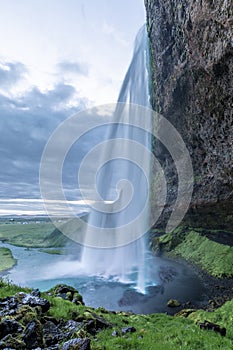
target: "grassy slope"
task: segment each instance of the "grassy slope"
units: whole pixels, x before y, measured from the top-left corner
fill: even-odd
[[[10,249],[6,248],[0,248],[0,272],[11,268],[15,265],[16,261],[13,257],[11,252]]]
[[[233,277],[233,247],[232,247],[214,242],[194,231],[191,231],[186,235],[185,240],[174,249],[174,253],[180,255],[184,258],[192,261],[199,265],[210,274],[216,277]]]
[[[54,225],[50,222],[41,223],[37,224],[36,223],[20,224],[12,223],[14,224],[0,224],[0,240],[16,246],[31,247],[45,248],[50,247],[60,247],[64,246],[67,241],[67,238],[61,234],[59,230],[55,229]]]
[[[167,256],[180,256],[185,259],[193,262],[198,265],[204,270],[215,277],[233,277],[233,247],[217,243],[203,236],[198,232],[194,230],[185,231],[180,228],[171,233],[154,238],[153,243],[153,248],[155,251],[162,250]]]

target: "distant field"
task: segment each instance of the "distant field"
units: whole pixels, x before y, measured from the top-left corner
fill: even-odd
[[[50,247],[62,247],[66,243],[67,239],[59,230],[55,228],[51,222],[38,222],[40,223],[33,222],[29,222],[26,224],[12,222],[14,223],[4,223],[0,224],[0,241],[14,245],[18,246],[29,247],[47,248]]]

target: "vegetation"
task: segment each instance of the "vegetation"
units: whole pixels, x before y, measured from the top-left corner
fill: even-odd
[[[0,278],[0,298],[4,298],[9,296],[13,296],[14,294],[22,291],[26,292],[30,292],[30,289],[28,288],[23,288],[19,286],[15,285],[4,279]]]
[[[162,235],[162,236],[154,238],[152,244],[154,251],[161,251],[170,256],[179,256],[185,259],[193,262],[198,265],[212,276],[221,278],[224,277],[233,277],[233,247],[224,244],[220,244],[209,239],[196,230],[191,229],[187,230],[181,227],[171,233]]]
[[[0,240],[13,245],[31,248],[36,247],[40,248],[57,247],[61,247],[65,245],[68,240],[59,230],[54,228],[54,225],[50,222],[34,223],[36,222],[28,222],[27,224],[19,223],[6,223],[0,224]]]
[[[0,272],[7,270],[11,268],[15,265],[16,261],[13,257],[11,252],[10,249],[1,247],[0,250]]]
[[[152,350],[156,349],[165,350],[181,349],[186,350],[202,350],[232,349],[233,332],[232,327],[232,313],[233,301],[227,303],[213,312],[206,312],[202,310],[195,311],[190,313],[187,318],[179,316],[174,317],[163,314],[139,315],[123,312],[114,312],[108,311],[103,308],[94,309],[81,304],[77,305],[68,300],[64,300],[60,297],[57,297],[43,293],[42,297],[48,299],[51,305],[45,316],[53,320],[58,320],[62,318],[65,321],[72,319],[82,323],[84,327],[72,336],[91,339],[91,349],[96,350],[129,349]],[[199,323],[205,320],[214,321],[227,329],[225,337],[213,331],[208,331],[200,329]],[[2,298],[13,294],[20,291],[29,292],[29,290],[25,289],[0,281],[0,297]],[[98,318],[104,321],[110,327],[104,327],[95,334],[90,333],[85,326],[91,321],[98,320]],[[24,322],[30,320],[31,313],[34,318],[39,316],[29,307],[23,307],[24,317],[22,318]],[[134,332],[121,332],[126,327],[135,327]],[[28,317],[24,312],[29,312]]]

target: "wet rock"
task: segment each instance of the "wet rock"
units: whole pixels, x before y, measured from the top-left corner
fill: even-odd
[[[81,338],[77,338],[70,340],[64,343],[62,349],[63,350],[90,350],[90,339],[88,338],[83,339]]]
[[[178,307],[182,304],[180,302],[175,299],[171,299],[167,302],[167,306],[170,307],[175,308],[173,307]]]
[[[73,320],[69,320],[66,324],[64,328],[65,330],[69,332],[69,335],[71,335],[78,331],[80,329],[81,323],[79,322],[77,322]]]
[[[132,326],[128,327],[125,327],[121,329],[122,334],[131,333],[136,332],[136,328]]]
[[[39,298],[41,297],[41,293],[39,289],[37,288],[38,289],[33,289],[31,293],[31,295]]]
[[[23,338],[24,341],[26,345],[27,349],[32,349],[38,347],[43,347],[44,344],[43,339],[43,331],[41,323],[37,320],[35,318],[35,320],[30,322],[27,324]]]
[[[22,327],[18,322],[13,319],[5,319],[0,322],[0,339],[4,337],[9,334],[13,334],[22,332]]]
[[[48,300],[31,295],[33,294],[19,293],[20,294],[21,302],[24,305],[28,305],[32,307],[40,306],[43,313],[47,312],[49,310],[50,306],[50,304]]]
[[[7,349],[5,348],[11,349],[18,350],[24,349],[26,348],[26,344],[23,341],[13,337],[10,333],[9,335],[5,336],[0,342],[0,349]]]
[[[50,321],[47,321],[43,326],[43,331],[44,339],[46,346],[49,346],[54,345],[61,341],[64,337],[65,339],[65,334],[63,334],[60,330],[57,325]]]
[[[14,315],[18,306],[18,304],[14,297],[6,297],[8,298],[0,299],[0,317],[6,316],[9,315]]]
[[[211,330],[215,331],[215,332],[219,333],[223,336],[227,335],[226,334],[226,329],[225,327],[221,327],[217,324],[210,322],[206,320],[204,322],[200,323],[200,329]]]

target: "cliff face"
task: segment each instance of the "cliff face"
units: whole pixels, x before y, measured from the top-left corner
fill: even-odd
[[[219,202],[233,198],[233,118],[232,114],[233,100],[233,33],[232,0],[145,0],[147,15],[147,22],[151,51],[152,97],[153,108],[164,116],[177,128],[184,140],[190,153],[193,164],[195,179],[193,199],[193,204],[202,204]]]

